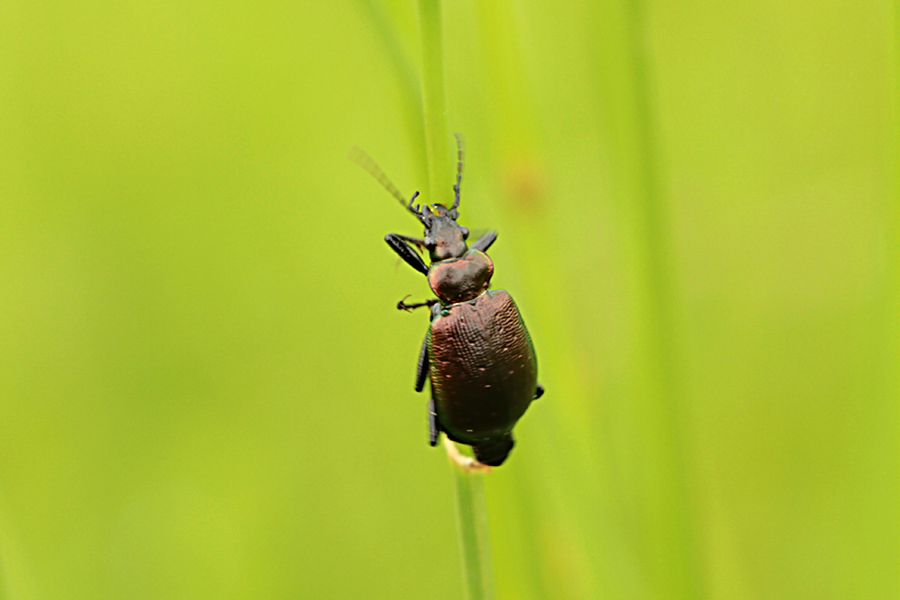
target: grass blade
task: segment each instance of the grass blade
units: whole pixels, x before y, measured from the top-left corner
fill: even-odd
[[[442,202],[444,192],[449,194],[452,187],[452,167],[448,150],[449,135],[446,112],[446,99],[443,62],[441,4],[439,0],[418,0],[422,59],[422,88],[423,110],[429,178],[429,203]],[[488,525],[484,494],[483,475],[455,467],[457,502],[458,526],[464,573],[468,595],[471,600],[485,600],[493,598],[493,580],[487,531]]]
[[[445,194],[449,196],[452,186],[451,176],[454,172],[448,148],[450,138],[447,125],[446,100],[443,63],[441,4],[439,0],[418,0],[422,62],[422,94],[426,149],[429,177],[429,192],[427,203],[446,201]]]
[[[457,501],[458,531],[466,586],[470,600],[489,600],[494,598],[494,586],[488,534],[488,526],[484,490],[484,475],[470,472],[454,466]]]

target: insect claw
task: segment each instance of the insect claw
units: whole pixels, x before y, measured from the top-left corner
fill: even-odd
[[[406,304],[404,301],[412,295],[408,294],[402,298],[397,304],[397,310],[403,310],[409,313],[412,309],[412,307]]]

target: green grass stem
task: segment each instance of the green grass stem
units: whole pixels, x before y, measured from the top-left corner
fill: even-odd
[[[892,2],[893,18],[891,33],[893,49],[891,67],[891,130],[889,155],[890,165],[890,192],[885,203],[885,263],[883,267],[883,285],[881,291],[880,317],[874,325],[882,332],[881,341],[882,345],[880,370],[881,382],[878,407],[885,421],[900,425],[900,402],[900,336],[900,2]],[[896,473],[900,453],[898,441],[896,437],[892,440],[894,450],[893,457],[889,458],[886,471]],[[885,497],[897,498],[899,481],[895,477],[886,482],[888,487]],[[895,507],[894,514],[898,516]]]
[[[449,131],[447,123],[443,59],[441,6],[440,0],[418,0],[422,61],[422,92],[424,125],[429,178],[429,194],[426,200],[431,203],[446,202],[452,188],[453,167],[448,149]],[[493,598],[493,579],[488,538],[488,526],[484,492],[483,475],[454,467],[457,498],[458,529],[466,587],[470,600],[485,600]]]
[[[424,178],[427,172],[421,89],[419,78],[400,40],[396,25],[381,2],[377,0],[357,0],[362,10],[372,24],[378,38],[384,46],[400,86],[401,93],[403,121],[413,146],[417,172]]]
[[[457,502],[458,529],[461,548],[461,553],[468,596],[471,600],[489,600],[494,598],[494,586],[488,534],[488,526],[484,487],[484,474],[467,471],[454,465]]]
[[[657,135],[651,62],[647,55],[647,38],[643,1],[607,4],[596,16],[601,86],[601,99],[616,188],[623,215],[622,226],[628,258],[626,266],[630,302],[630,337],[634,340],[631,359],[639,376],[630,381],[630,434],[645,449],[639,463],[630,468],[628,485],[641,491],[642,501],[638,508],[642,525],[640,553],[652,580],[653,594],[677,598],[703,598],[689,474],[689,452],[685,446],[686,410],[683,386],[673,262],[674,249],[662,180]]]
[[[449,146],[450,141],[446,110],[446,96],[444,78],[443,59],[441,5],[440,0],[418,0],[422,64],[422,93],[426,151],[429,176],[429,191],[425,201],[429,203],[446,202],[452,190],[452,177],[454,170],[450,159]]]

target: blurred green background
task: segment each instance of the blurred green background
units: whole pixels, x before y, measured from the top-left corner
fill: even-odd
[[[346,155],[354,144],[368,150],[405,194],[427,187],[417,89],[419,46],[415,4],[407,0],[148,2],[7,0],[0,5],[0,597],[7,599],[185,598],[462,598],[451,470],[443,452],[426,446],[425,397],[412,392],[414,367],[427,318],[393,310],[400,297],[426,298],[427,285],[381,241],[386,232],[417,234],[417,224]],[[443,8],[449,123],[468,143],[461,221],[471,228],[497,227],[494,285],[513,292],[536,343],[546,395],[521,421],[512,458],[486,480],[498,594],[500,599],[811,598],[900,598],[900,384],[898,197],[893,165],[896,144],[894,7],[887,2],[474,1],[448,0]]]

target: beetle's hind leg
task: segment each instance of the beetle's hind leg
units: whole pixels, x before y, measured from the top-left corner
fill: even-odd
[[[428,364],[428,337],[427,335],[423,340],[417,364],[415,388],[415,392],[420,392],[424,389],[424,385],[429,373]]]
[[[538,382],[536,386],[535,396],[534,394],[533,400],[537,400],[538,399],[545,393],[545,389],[543,385],[539,382]]]
[[[436,446],[441,430],[437,417],[433,398],[429,400],[428,407],[429,442],[432,447]]]

